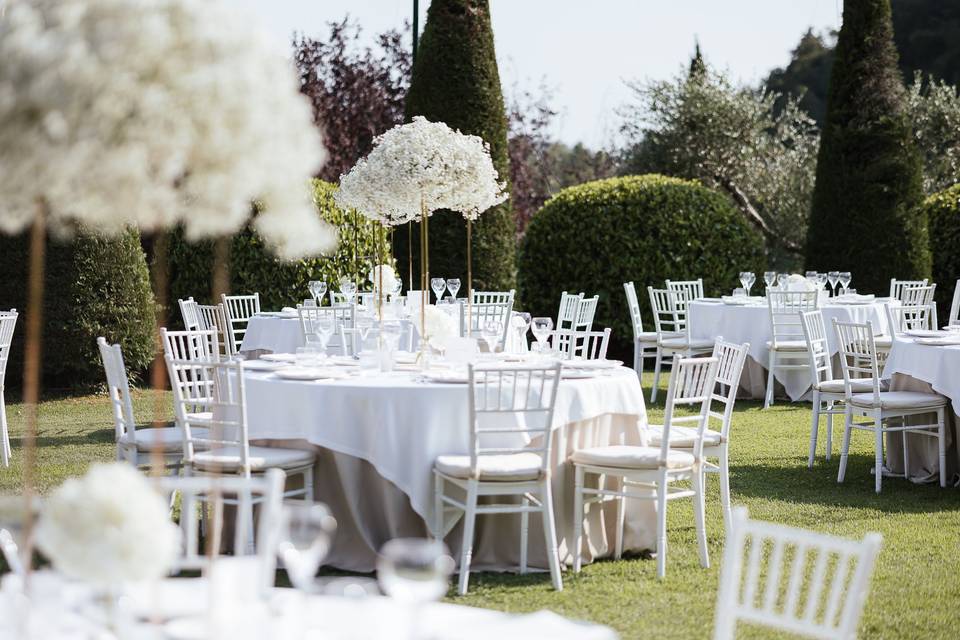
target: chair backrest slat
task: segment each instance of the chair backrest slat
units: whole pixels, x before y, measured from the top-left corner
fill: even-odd
[[[242,342],[250,318],[261,312],[259,292],[248,295],[231,295],[221,294],[221,299],[233,337],[234,344],[239,348]]]
[[[606,359],[611,330],[609,327],[601,331],[575,330],[570,329],[554,331],[550,337],[550,344],[565,360],[602,360]]]
[[[681,281],[665,280],[666,289],[678,293],[677,302],[685,310],[688,303],[704,297],[704,289],[702,277],[695,280]]]
[[[904,289],[910,287],[920,287],[928,285],[928,279],[916,280],[900,280],[893,277],[890,282],[890,287],[889,296],[892,300],[904,302],[902,298]]]

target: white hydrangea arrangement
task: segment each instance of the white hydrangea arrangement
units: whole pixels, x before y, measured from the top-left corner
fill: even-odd
[[[818,287],[815,283],[810,282],[805,276],[798,274],[791,274],[786,278],[785,286],[787,291],[799,292],[816,291]]]
[[[179,552],[180,530],[171,520],[167,503],[143,475],[130,465],[122,463],[93,465],[84,477],[66,480],[46,501],[36,528],[37,545],[59,570],[70,577],[105,586],[127,581],[159,579],[170,571]]]
[[[424,305],[422,314],[414,314],[411,318],[414,322],[420,336],[425,343],[437,344],[448,338],[458,336],[459,330],[456,319],[450,314],[434,305]]]
[[[95,231],[114,232],[132,223],[147,231],[182,224],[190,240],[233,233],[249,220],[252,200],[264,205],[254,227],[281,257],[291,259],[333,250],[337,241],[334,228],[320,220],[310,200],[309,181],[326,156],[307,101],[299,92],[296,74],[284,52],[271,45],[253,18],[226,0],[21,0],[8,4],[0,28],[0,228],[14,234],[33,222],[38,201],[46,202],[50,226],[68,227],[77,222]]]
[[[387,226],[394,226],[417,220],[441,208],[460,212],[467,220],[475,220],[481,213],[505,200],[507,196],[491,159],[488,146],[480,137],[462,134],[439,122],[432,122],[418,115],[412,122],[394,127],[377,138],[373,150],[340,179],[340,186],[334,197],[339,207],[355,209],[364,216]]]
[[[397,274],[391,265],[377,265],[369,272],[368,277],[376,291],[381,291],[386,294],[393,291],[397,283]]]

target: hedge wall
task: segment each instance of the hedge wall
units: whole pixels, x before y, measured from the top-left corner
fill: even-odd
[[[102,384],[104,375],[96,340],[99,335],[122,345],[126,365],[134,377],[146,370],[152,359],[155,306],[145,258],[137,231],[132,230],[113,238],[79,235],[70,240],[49,240],[46,252],[43,342],[43,373],[45,385],[57,388],[83,389]],[[7,370],[7,382],[18,387],[22,375],[28,269],[28,233],[14,237],[0,237],[0,309],[17,308],[21,313]]]
[[[646,286],[664,286],[664,279],[690,279],[703,276],[708,295],[728,292],[738,285],[738,272],[753,269],[761,282],[765,264],[763,240],[725,196],[694,182],[655,174],[606,179],[564,189],[548,201],[532,219],[521,246],[518,277],[523,308],[535,315],[555,317],[562,290],[600,295],[595,327],[612,327],[613,352],[624,357],[632,352],[632,330],[622,284],[634,280],[642,308],[645,329],[653,330]]]
[[[389,257],[389,242],[386,231],[381,226],[351,212],[345,212],[334,206],[333,195],[337,186],[320,180],[314,180],[314,199],[321,217],[339,228],[340,246],[335,254],[292,262],[281,261],[273,256],[256,233],[247,228],[233,238],[230,251],[230,291],[237,293],[260,292],[262,308],[274,311],[285,306],[292,306],[309,296],[306,283],[311,280],[323,280],[330,284],[347,275],[355,277],[355,261],[354,229],[359,229],[357,246],[360,262],[361,286],[367,287],[366,279],[378,247]],[[213,264],[213,244],[209,242],[189,243],[180,232],[173,232],[170,244],[170,311],[168,315],[168,325],[180,327],[181,321],[176,299],[191,297],[204,304],[211,301]]]
[[[944,325],[948,318],[956,281],[960,276],[960,208],[960,183],[925,199],[922,208],[928,220],[930,232],[930,247],[933,258],[932,275],[937,287],[938,318]]]

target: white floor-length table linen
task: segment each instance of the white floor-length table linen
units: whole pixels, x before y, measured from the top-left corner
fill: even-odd
[[[720,337],[735,343],[750,343],[749,357],[741,379],[741,392],[751,398],[764,398],[769,351],[767,342],[772,340],[769,311],[765,302],[742,305],[727,304],[717,300],[702,299],[689,303],[689,321],[691,336],[695,339],[716,339]],[[829,303],[820,305],[827,331],[827,339],[831,354],[836,355],[839,351],[832,323],[834,319],[849,322],[870,322],[878,335],[887,334],[887,323],[884,298],[868,304],[841,304]],[[810,372],[803,370],[776,370],[774,379],[781,385],[789,398],[794,401],[802,399],[810,389]],[[836,377],[841,377],[841,371],[835,370]]]
[[[468,386],[464,384],[424,383],[408,372],[374,373],[337,380],[308,382],[282,380],[270,374],[248,372],[247,377],[247,407],[250,439],[294,446],[313,446],[318,454],[315,481],[316,497],[330,505],[340,525],[329,561],[335,567],[359,571],[372,571],[379,546],[393,537],[427,535],[426,523],[433,514],[433,463],[439,454],[469,454]],[[556,522],[563,559],[570,555],[565,543],[572,538],[573,475],[566,460],[575,449],[610,444],[640,444],[646,416],[640,385],[634,371],[621,367],[593,378],[561,381],[553,423],[554,442],[552,468]],[[473,566],[479,569],[509,569],[519,565],[519,516],[484,516],[478,520]],[[624,548],[642,550],[654,546],[655,518],[652,503],[631,501]],[[612,550],[615,509],[613,503],[593,511],[586,527],[585,560]],[[539,516],[533,515],[530,524],[530,566],[547,567]],[[459,544],[460,524],[446,538],[454,552]]]
[[[883,372],[883,377],[890,380],[890,390],[936,392],[949,398],[952,411],[947,411],[947,470],[948,484],[953,483],[960,466],[960,449],[958,445],[960,417],[960,346],[926,345],[918,343],[910,337],[900,336],[894,341]],[[938,445],[936,439],[925,436],[907,434],[909,452],[907,476],[917,482],[939,482],[939,464]],[[887,438],[887,468],[896,473],[903,473],[902,439],[899,434],[889,434]]]

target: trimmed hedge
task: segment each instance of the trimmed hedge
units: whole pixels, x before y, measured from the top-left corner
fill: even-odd
[[[433,0],[430,5],[424,30],[419,42],[406,103],[406,119],[421,115],[434,122],[443,122],[462,133],[480,136],[489,144],[492,160],[501,180],[508,181],[510,176],[507,139],[508,125],[495,53],[488,0]],[[482,213],[472,228],[473,287],[478,290],[505,290],[513,287],[515,282],[516,226],[510,200]],[[430,238],[429,254],[431,275],[446,278],[459,277],[466,288],[466,225],[460,213],[440,211],[431,217],[428,225]],[[400,270],[406,276],[408,268],[408,228],[398,228],[394,246]],[[419,282],[419,224],[413,224],[413,257],[415,276]]]
[[[960,275],[960,254],[957,249],[960,245],[960,183],[933,195],[925,200],[922,206],[923,211],[928,220],[930,235],[930,247],[933,258],[932,279],[937,283],[936,299],[938,304],[938,318],[943,325],[947,321],[956,282]]]
[[[334,205],[333,196],[337,186],[324,181],[314,180],[314,199],[321,217],[339,228],[340,244],[335,254],[291,262],[279,260],[266,248],[261,238],[248,228],[234,236],[230,250],[230,291],[237,293],[260,293],[262,307],[266,310],[292,306],[308,297],[307,283],[311,280],[323,280],[331,285],[347,274],[355,278],[354,245],[354,230],[359,229],[357,247],[360,258],[360,286],[366,288],[369,284],[366,280],[378,248],[386,253],[387,262],[391,261],[387,233],[383,227],[351,212],[342,211]],[[177,304],[178,298],[194,297],[200,303],[210,303],[212,296],[213,242],[190,243],[185,240],[181,232],[174,232],[171,237],[169,258],[170,276],[170,306],[167,325],[179,327],[182,322]]]
[[[931,260],[926,220],[918,211],[922,200],[922,160],[915,144],[894,42],[889,0],[860,0],[844,3],[843,24],[839,33],[831,76],[826,118],[821,139],[806,250],[806,268],[821,271],[838,269],[852,272],[854,285],[862,292],[882,294],[888,290],[890,278],[916,279],[930,276]]]
[[[49,240],[46,253],[43,342],[43,375],[45,385],[57,388],[86,389],[104,383],[104,375],[96,340],[99,335],[122,345],[126,367],[135,377],[146,370],[153,357],[155,308],[145,256],[141,248],[138,232],[131,230],[114,237],[79,235],[69,240]],[[0,309],[16,308],[21,312],[8,365],[7,382],[19,385],[22,375],[28,269],[28,233],[14,237],[0,237]]]
[[[523,308],[535,315],[555,317],[562,290],[600,296],[594,327],[611,327],[613,352],[622,356],[632,353],[632,329],[622,284],[634,280],[641,305],[645,330],[653,329],[646,286],[664,287],[664,279],[691,279],[703,276],[707,295],[726,293],[739,285],[738,273],[747,269],[756,272],[761,283],[765,262],[764,241],[726,196],[692,181],[654,174],[606,179],[564,189],[548,201],[532,219],[521,246],[518,277]]]

